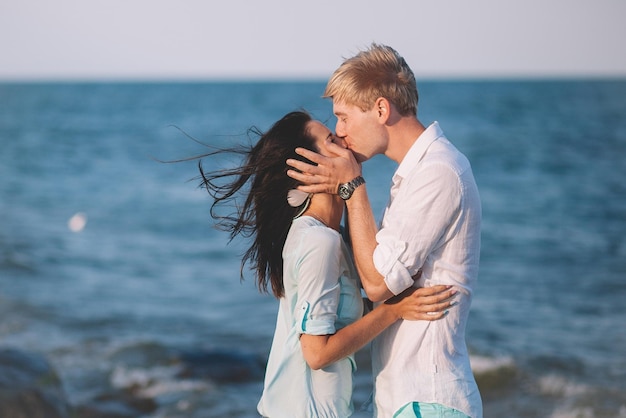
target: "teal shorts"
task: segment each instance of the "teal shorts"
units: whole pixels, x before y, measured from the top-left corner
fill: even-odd
[[[471,418],[459,411],[442,405],[433,403],[412,402],[405,405],[396,412],[393,416],[393,418]]]

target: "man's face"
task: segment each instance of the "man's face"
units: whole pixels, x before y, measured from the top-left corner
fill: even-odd
[[[384,151],[384,146],[381,151],[382,142],[384,137],[377,117],[377,113],[374,109],[367,111],[363,111],[357,106],[335,101],[333,99],[333,112],[337,118],[336,129],[336,135],[344,140],[347,148],[351,150],[358,162],[363,162]]]

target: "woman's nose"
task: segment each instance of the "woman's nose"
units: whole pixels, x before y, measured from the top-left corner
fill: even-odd
[[[333,142],[337,145],[343,148],[347,148],[347,144],[344,138],[343,138],[336,134]]]

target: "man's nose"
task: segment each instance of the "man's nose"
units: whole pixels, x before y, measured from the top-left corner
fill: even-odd
[[[343,139],[346,135],[341,122],[338,121],[336,124],[335,128],[336,132],[335,131],[336,136]]]

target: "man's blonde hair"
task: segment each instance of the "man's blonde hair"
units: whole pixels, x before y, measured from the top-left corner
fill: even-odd
[[[330,98],[335,101],[357,106],[364,111],[370,110],[374,105],[377,98],[383,97],[390,101],[402,116],[416,115],[418,99],[418,94],[414,74],[402,56],[391,47],[372,43],[368,49],[361,51],[353,57],[345,60],[333,74],[327,84],[323,97]]]

